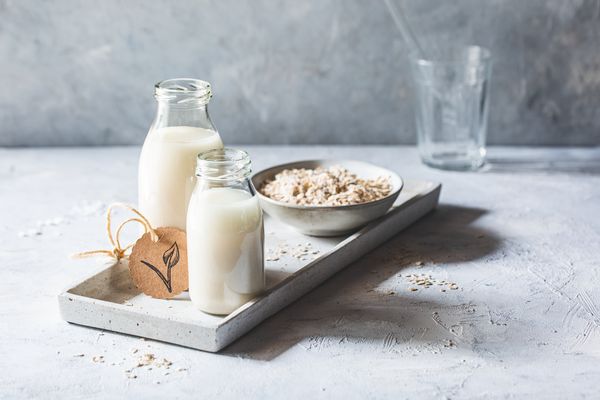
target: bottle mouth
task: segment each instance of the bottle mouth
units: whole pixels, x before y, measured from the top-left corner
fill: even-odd
[[[203,178],[222,181],[231,180],[239,180],[247,178],[251,172],[251,160],[247,152],[239,149],[229,148],[218,149],[210,150],[199,154],[197,160],[196,175]]]
[[[202,80],[190,78],[175,78],[161,81],[155,84],[155,89],[154,94],[156,99],[160,101],[168,101],[174,104],[178,104],[195,103],[207,104],[212,96],[211,85],[207,82]]]

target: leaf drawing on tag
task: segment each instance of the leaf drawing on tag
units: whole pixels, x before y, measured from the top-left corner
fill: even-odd
[[[141,262],[155,272],[165,285],[170,294],[172,291],[172,284],[171,269],[179,262],[180,256],[179,248],[176,241],[172,246],[164,252],[162,258],[164,263],[167,268],[167,276],[165,277],[160,270],[153,265],[146,261],[141,260]]]
[[[163,255],[163,260],[168,269],[172,268],[174,266],[178,263],[180,255],[178,246],[176,242],[174,242],[174,243]]]

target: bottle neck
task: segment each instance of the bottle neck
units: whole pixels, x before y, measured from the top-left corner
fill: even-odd
[[[198,155],[196,173],[199,178],[213,182],[225,184],[231,182],[244,181],[248,179],[251,173],[251,161],[248,154],[245,151],[231,148],[224,148],[207,151]]]
[[[196,103],[198,104],[175,105],[171,104],[167,101],[158,101],[157,114],[153,126],[155,128],[159,128],[175,126],[187,126],[207,129],[216,130],[208,112],[207,104]]]
[[[158,103],[157,114],[153,126],[154,128],[158,128],[178,126],[184,126],[216,130],[210,118],[207,106],[212,96],[211,88],[209,83],[201,80],[185,78],[179,78],[162,81],[156,84],[154,95]]]

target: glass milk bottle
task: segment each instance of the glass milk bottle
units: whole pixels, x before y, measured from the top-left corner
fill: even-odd
[[[264,288],[265,282],[263,252],[264,233],[263,216],[254,187],[249,179],[251,171],[251,162],[247,153],[240,150],[226,148],[199,154],[197,164],[197,183],[189,203],[187,223],[189,294],[194,306],[208,313],[221,315],[230,313],[260,293]]]
[[[140,210],[154,227],[176,227],[185,230],[187,206],[195,184],[196,156],[202,152],[223,147],[221,139],[208,114],[207,106],[211,97],[211,88],[209,83],[194,79],[170,79],[155,84],[155,97],[158,103],[157,115],[148,133],[140,154],[138,181],[138,201]]]

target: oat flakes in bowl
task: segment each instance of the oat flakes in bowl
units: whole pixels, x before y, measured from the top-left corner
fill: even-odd
[[[285,169],[275,175],[272,179],[265,182],[258,190],[264,195],[274,200],[290,204],[305,206],[336,206],[360,204],[381,199],[389,195],[393,191],[389,176],[379,176],[373,179],[363,179],[340,165],[335,165],[330,167],[318,167],[314,169],[300,168]]]
[[[349,160],[310,160],[279,165],[256,173],[251,180],[257,189],[262,208],[271,216],[291,226],[305,234],[316,236],[336,236],[351,233],[371,221],[384,215],[394,203],[403,185],[401,178],[395,172],[365,162]]]

